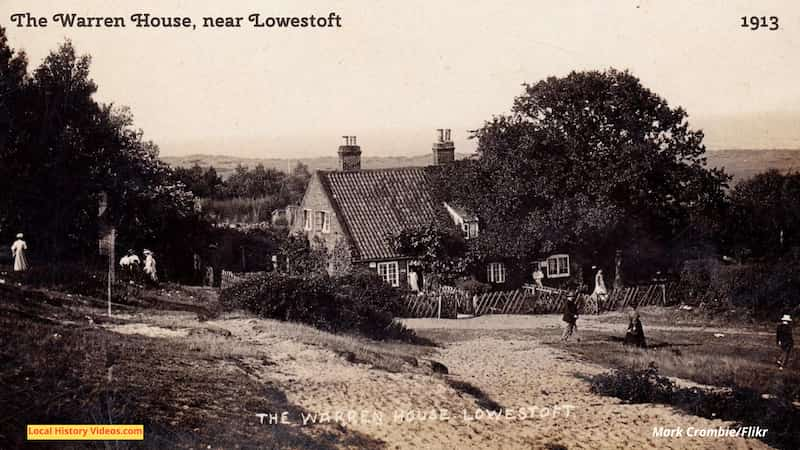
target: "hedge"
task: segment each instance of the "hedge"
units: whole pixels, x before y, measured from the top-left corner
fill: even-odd
[[[236,284],[223,290],[220,295],[220,302],[226,309],[242,309],[252,312],[261,317],[308,324],[322,330],[337,333],[354,333],[381,340],[390,339],[414,340],[414,333],[395,321],[394,317],[402,307],[401,293],[386,284],[374,273],[357,273],[339,277],[322,275],[295,276],[274,272],[270,272]]]

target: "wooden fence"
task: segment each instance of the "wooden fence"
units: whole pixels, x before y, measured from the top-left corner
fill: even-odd
[[[235,272],[224,270],[222,270],[220,280],[220,289],[224,289],[233,285],[234,284],[265,274],[267,272]]]
[[[658,305],[665,306],[671,304],[672,301],[668,293],[674,292],[677,287],[675,283],[658,283],[660,284],[645,285],[626,287],[618,290],[612,291],[604,304],[600,304],[600,310],[612,310],[624,308],[630,306],[645,306]]]
[[[526,285],[522,289],[509,291],[498,291],[482,294],[471,298],[463,292],[455,298],[456,313],[477,315],[492,314],[550,314],[562,312],[569,291],[551,288],[545,288]],[[669,304],[668,292],[672,292],[675,286],[670,283],[627,287],[613,291],[609,296],[604,299],[594,300],[585,294],[578,295],[577,299],[580,313],[586,314],[619,309],[634,305],[638,306],[665,305]]]
[[[404,309],[401,315],[407,318],[449,318],[453,319],[457,317],[457,296],[451,293],[447,293],[439,291],[429,291],[416,294],[410,294],[403,297],[404,303]]]

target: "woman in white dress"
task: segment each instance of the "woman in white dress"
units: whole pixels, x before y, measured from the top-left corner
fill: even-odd
[[[150,250],[145,249],[143,252],[145,256],[144,266],[143,270],[147,276],[150,282],[157,283],[158,281],[156,265],[156,261],[153,254]]]
[[[23,234],[19,232],[16,236],[16,241],[12,244],[11,249],[14,260],[14,271],[25,271],[28,269],[28,265],[26,257],[27,248],[27,244],[23,239]]]

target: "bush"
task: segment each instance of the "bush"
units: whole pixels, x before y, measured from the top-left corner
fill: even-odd
[[[698,304],[703,303],[707,306],[725,308],[733,306],[751,309],[756,317],[774,319],[765,315],[770,313],[779,314],[797,309],[800,296],[800,271],[796,269],[798,261],[787,258],[775,258],[770,260],[746,265],[725,265],[713,259],[689,261],[685,263],[680,276],[680,282],[676,293],[679,301],[689,304]]]
[[[455,287],[463,291],[467,292],[470,296],[483,294],[491,291],[492,289],[491,285],[487,283],[483,283],[478,281],[473,278],[460,278],[455,281]]]
[[[107,290],[107,274],[103,271],[86,269],[80,264],[63,264],[35,265],[23,272],[9,272],[5,277],[14,282],[18,282],[28,286],[54,289],[80,295],[93,296],[102,295]]]
[[[595,375],[591,381],[591,392],[616,397],[631,403],[658,403],[671,405],[691,414],[711,419],[718,419],[736,422],[743,425],[760,426],[769,430],[764,441],[778,448],[800,448],[800,435],[796,431],[800,425],[800,413],[786,396],[764,397],[754,390],[733,386],[727,391],[712,391],[695,388],[679,388],[669,379],[659,375],[656,367],[652,362],[649,367],[643,370],[623,369],[615,370],[610,373]]]
[[[675,384],[666,377],[660,376],[655,365],[651,363],[647,369],[641,370],[623,369],[614,371],[609,374],[601,374],[593,377],[591,389],[593,392],[616,397],[631,403],[670,403],[676,388]]]
[[[386,285],[378,276],[372,273],[356,273],[337,278],[321,275],[294,276],[271,272],[224,289],[219,296],[223,307],[244,309],[266,318],[305,323],[323,330],[333,332],[355,333],[379,340],[390,339],[413,340],[415,334],[393,319],[402,306],[402,299],[399,292]]]
[[[103,299],[107,299],[108,279],[107,270],[92,269],[81,263],[70,264],[64,263],[62,264],[38,265],[31,266],[27,271],[0,273],[0,277],[12,283],[18,283],[29,287],[50,289],[55,291]],[[131,287],[128,283],[121,279],[118,271],[116,281],[112,290],[112,300],[117,303],[127,304],[131,303],[130,293]]]

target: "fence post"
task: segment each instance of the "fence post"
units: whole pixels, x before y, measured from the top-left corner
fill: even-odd
[[[437,320],[441,319],[441,312],[442,300],[442,296],[440,293],[438,296],[438,305]]]

